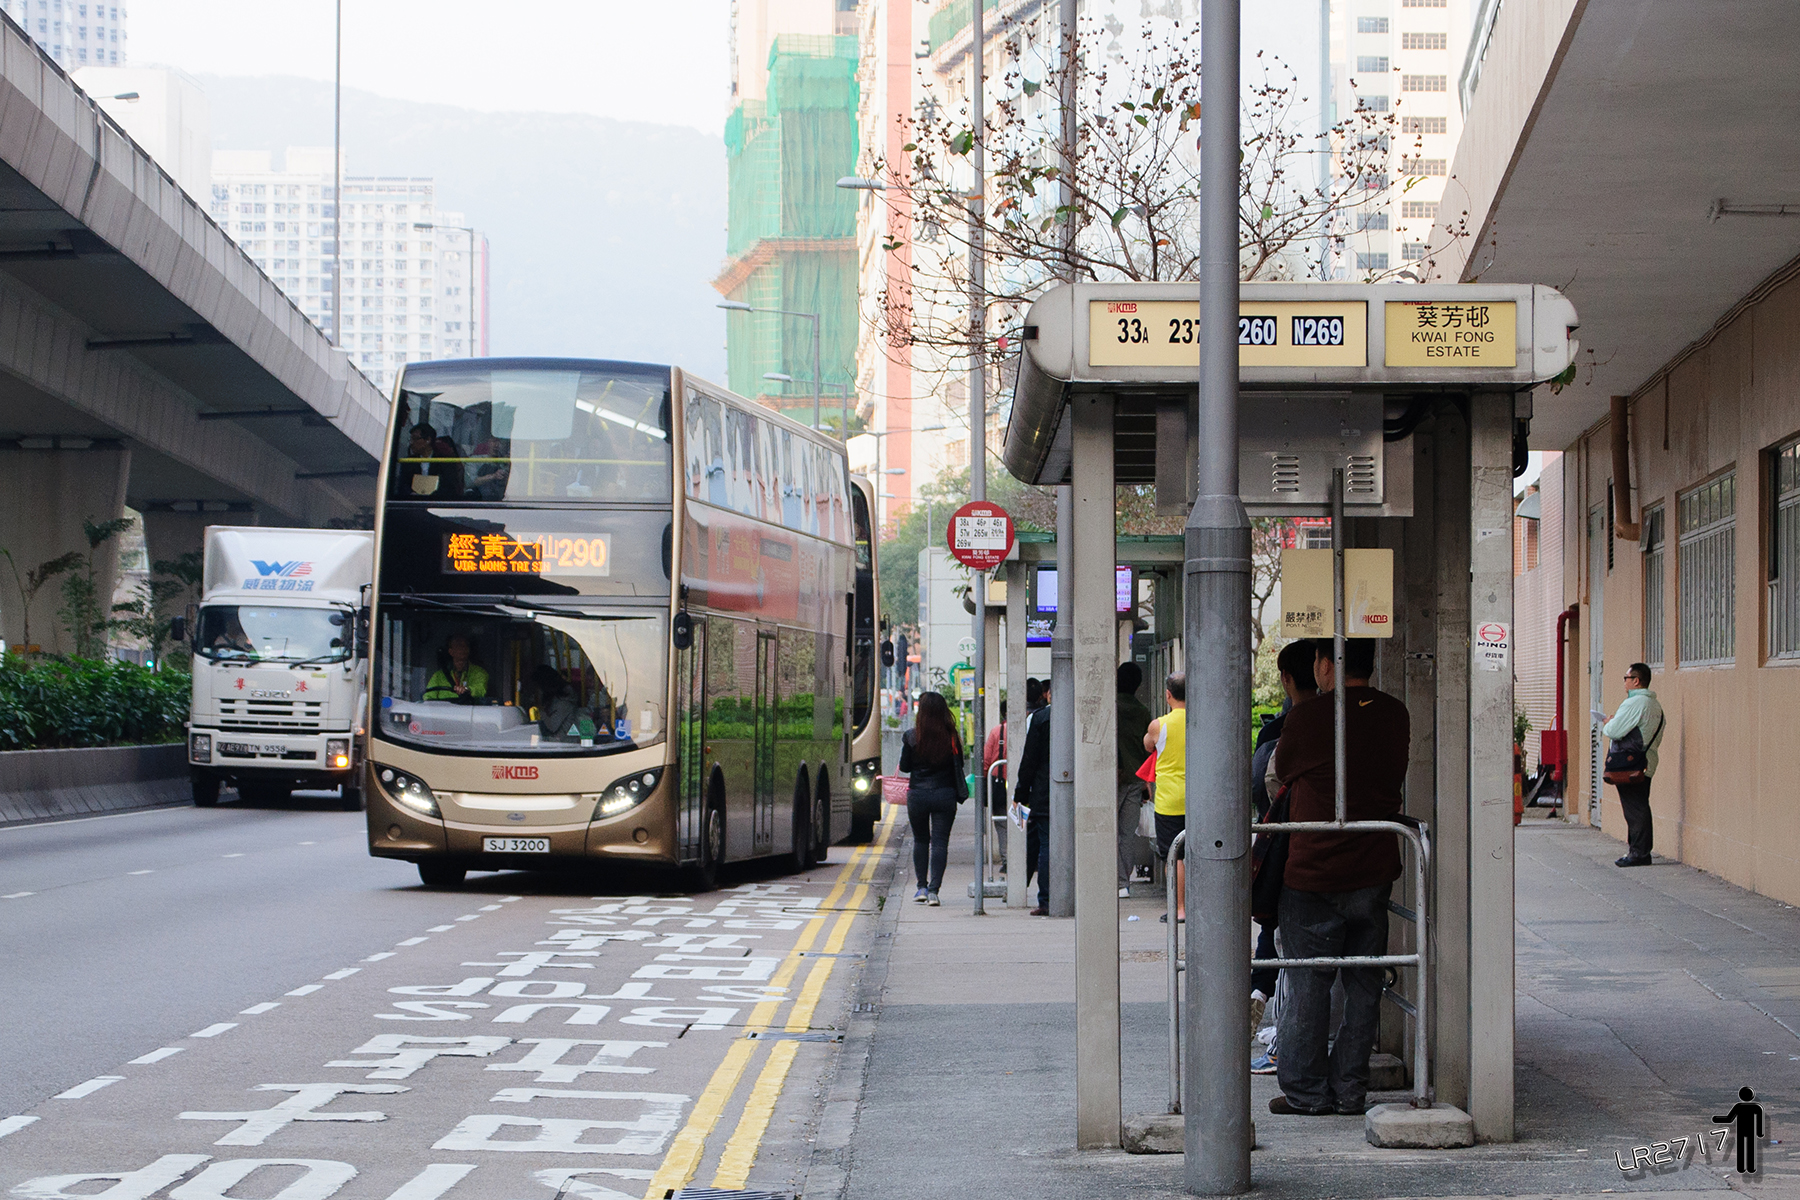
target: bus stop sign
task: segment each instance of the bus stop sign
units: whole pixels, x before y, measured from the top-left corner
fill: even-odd
[[[1001,506],[984,501],[969,502],[955,511],[947,525],[946,533],[949,552],[961,564],[975,571],[989,571],[1000,565],[1011,551],[1015,540],[1013,521]]]

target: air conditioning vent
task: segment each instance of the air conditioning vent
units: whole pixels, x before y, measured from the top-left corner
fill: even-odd
[[[1298,494],[1302,489],[1302,479],[1300,458],[1297,454],[1277,453],[1272,455],[1270,491],[1275,494]]]
[[[1346,496],[1365,495],[1376,495],[1378,491],[1378,477],[1376,460],[1373,456],[1361,455],[1352,455],[1348,457],[1345,479]]]

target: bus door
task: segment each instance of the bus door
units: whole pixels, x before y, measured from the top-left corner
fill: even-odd
[[[703,619],[693,622],[692,644],[677,659],[677,701],[680,722],[677,737],[678,803],[677,834],[679,857],[685,861],[700,858],[701,815],[706,799],[709,765],[708,747],[706,741],[706,646],[707,622]]]
[[[757,632],[753,787],[752,854],[758,856],[773,853],[777,728],[779,715],[777,682],[778,640],[776,630],[759,628]]]

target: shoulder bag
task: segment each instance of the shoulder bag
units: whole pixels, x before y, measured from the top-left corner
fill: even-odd
[[[1641,733],[1641,727],[1635,727],[1625,735],[1612,741],[1605,758],[1603,777],[1605,782],[1617,786],[1641,783],[1648,779],[1647,744]],[[1651,735],[1652,742],[1661,731],[1666,717],[1659,721],[1656,732]]]

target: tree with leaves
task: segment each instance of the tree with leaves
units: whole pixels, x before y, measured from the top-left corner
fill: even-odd
[[[39,592],[53,579],[78,567],[82,561],[82,555],[73,551],[41,563],[21,574],[13,554],[9,549],[0,546],[0,555],[4,555],[20,598],[21,610],[21,647],[28,648],[32,645],[29,624],[31,606]]]
[[[95,660],[104,656],[111,609],[108,598],[100,595],[98,558],[100,547],[134,525],[135,517],[120,517],[98,522],[89,517],[83,519],[83,531],[88,547],[87,555],[76,554],[77,565],[85,564],[85,571],[69,573],[62,586],[63,604],[59,614],[70,637],[74,657]]]

